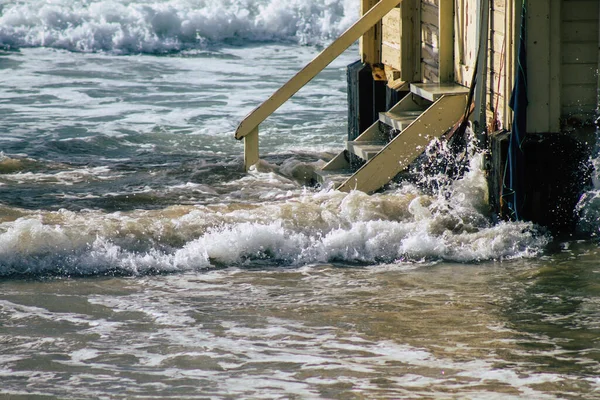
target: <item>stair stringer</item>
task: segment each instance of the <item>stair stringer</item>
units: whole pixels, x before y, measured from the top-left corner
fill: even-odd
[[[389,182],[399,173],[405,169],[425,150],[427,145],[434,139],[440,137],[451,128],[464,114],[468,95],[460,95],[445,95],[441,97],[428,108],[412,123],[391,141],[385,147],[338,187],[338,190],[347,192],[351,190],[359,190],[367,193],[374,192]]]

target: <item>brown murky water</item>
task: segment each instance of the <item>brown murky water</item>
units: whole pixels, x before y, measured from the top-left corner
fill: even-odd
[[[1,283],[0,326],[2,393],[53,398],[329,398],[341,399],[438,398],[598,398],[600,382],[600,274],[596,246],[581,245],[577,248],[538,260],[477,263],[396,264],[372,266],[317,265],[289,268],[228,268],[203,272],[130,278],[52,279],[45,281],[6,281]]]

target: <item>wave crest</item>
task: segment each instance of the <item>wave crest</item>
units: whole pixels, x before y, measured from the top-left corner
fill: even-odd
[[[25,3],[0,5],[0,45],[6,48],[47,47],[83,52],[109,51],[119,53],[164,53],[203,48],[224,43],[238,44],[269,41],[293,42],[303,44],[322,44],[338,36],[358,17],[356,1],[344,0],[294,0],[287,2],[272,0],[251,1],[247,0],[179,0],[147,2],[120,0],[74,2],[63,0],[49,4],[45,1],[37,0]]]

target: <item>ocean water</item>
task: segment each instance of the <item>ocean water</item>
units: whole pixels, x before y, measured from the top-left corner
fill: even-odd
[[[238,122],[358,18],[358,0],[169,0],[0,0],[0,398],[21,399],[241,399],[379,399],[404,398],[551,399],[600,398],[600,258],[597,235],[600,231],[600,189],[589,189],[577,207],[582,218],[576,236],[559,238],[528,222],[498,222],[489,211],[481,154],[471,151],[469,172],[453,183],[438,176],[435,191],[407,181],[370,196],[358,192],[344,193],[307,185],[310,174],[343,148],[347,125],[345,67],[358,57],[353,46],[260,126],[261,162],[247,174],[242,171],[243,144],[232,137]]]

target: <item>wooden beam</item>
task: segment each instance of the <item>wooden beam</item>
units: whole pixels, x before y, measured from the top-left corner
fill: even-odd
[[[413,32],[413,51],[414,56],[412,61],[413,65],[413,79],[410,81],[421,81],[421,13],[421,1],[415,0],[412,4]]]
[[[505,75],[504,84],[504,112],[503,127],[508,130],[512,130],[512,123],[513,113],[509,105],[511,95],[514,84],[515,61],[517,52],[516,45],[518,41],[517,31],[515,22],[520,14],[520,7],[515,7],[515,0],[508,0],[505,12],[506,29],[505,32],[506,37],[504,64]]]
[[[440,83],[450,82],[454,82],[454,39],[453,35],[454,17],[454,0],[439,0],[439,72],[438,74]]]
[[[259,161],[259,149],[258,130],[257,126],[254,130],[244,137],[244,168],[246,172],[255,164]]]
[[[380,0],[376,5],[323,51],[285,84],[280,88],[268,99],[246,116],[244,120],[239,124],[235,134],[236,139],[240,139],[249,134],[263,121],[275,111],[292,96],[349,47],[374,25],[378,22],[394,7],[402,0]]]
[[[480,133],[486,125],[486,121],[487,87],[488,54],[489,48],[489,36],[490,4],[489,0],[481,0],[479,3],[480,10],[478,18],[479,20],[477,25],[479,28],[478,59],[477,84],[475,88],[475,93],[474,97],[475,107],[473,114],[474,125],[476,134]]]
[[[382,37],[381,60],[382,63],[393,68],[399,72],[400,76],[395,79],[400,79],[406,82],[414,82],[420,80],[418,75],[415,72],[416,65],[415,60],[417,56],[415,43],[417,36],[415,36],[416,29],[414,25],[418,19],[416,15],[417,11],[417,0],[403,0],[399,6],[391,10],[382,20]]]
[[[545,133],[551,131],[548,117],[550,112],[550,56],[551,52],[550,43],[551,28],[550,19],[550,0],[544,1],[528,1],[527,6],[528,19],[527,24],[527,92],[528,96],[527,119],[527,133]]]
[[[366,33],[362,35],[359,41],[359,49],[361,57],[361,61],[366,64],[373,65],[381,62],[381,22],[378,22],[370,29]],[[375,6],[378,0],[361,0],[361,16],[364,15]]]
[[[548,117],[549,132],[560,132],[561,126],[562,91],[561,74],[561,63],[562,65],[561,50],[562,46],[561,39],[562,34],[561,7],[562,0],[550,0],[550,34],[549,38],[550,46],[550,52],[549,91],[550,95],[549,100],[549,110]]]

